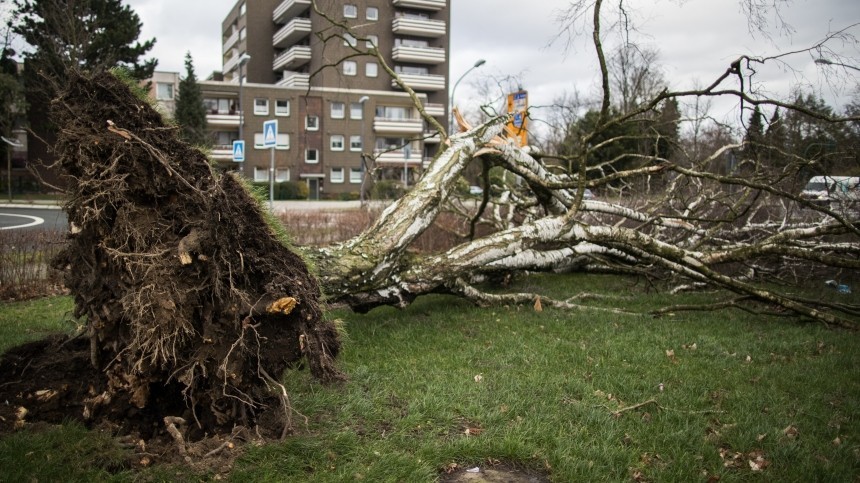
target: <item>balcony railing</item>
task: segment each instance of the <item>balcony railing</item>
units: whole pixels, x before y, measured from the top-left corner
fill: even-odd
[[[445,104],[439,104],[429,103],[424,105],[424,109],[426,113],[434,117],[439,116],[445,116]]]
[[[237,112],[234,114],[207,114],[207,124],[211,126],[239,126],[240,118],[239,113]]]
[[[226,74],[232,71],[238,64],[240,56],[235,53],[223,65],[222,72]]]
[[[278,70],[295,68],[305,64],[311,60],[311,47],[298,45],[292,47],[277,57],[273,63],[273,70]]]
[[[222,52],[226,53],[229,49],[233,47],[239,38],[239,31],[237,30],[232,33],[224,43],[223,46]]]
[[[382,117],[375,117],[373,123],[374,131],[380,133],[393,133],[414,134],[423,133],[423,121],[420,119],[394,119]]]
[[[437,38],[446,35],[446,22],[439,20],[417,18],[416,17],[396,17],[392,22],[392,30],[395,35],[408,35],[420,37]]]
[[[290,45],[303,38],[311,33],[311,19],[299,17],[291,20],[283,27],[274,34],[273,39],[273,46],[280,48],[285,48]]]
[[[232,145],[213,145],[210,152],[210,157],[215,160],[232,160],[233,151],[232,149]]]
[[[419,167],[422,163],[422,157],[414,152],[412,152],[410,158],[406,160],[406,151],[403,149],[391,150],[393,151],[376,149],[374,151],[374,158],[377,164],[394,164],[400,166],[406,164],[412,167]]]
[[[308,88],[309,86],[310,75],[305,73],[285,72],[282,80],[277,83],[278,86],[285,87],[289,87]]]
[[[400,74],[400,77],[406,85],[415,90],[422,91],[437,91],[445,89],[445,76],[439,75],[409,74]],[[398,87],[395,81],[392,78],[392,87]]]
[[[425,144],[438,144],[440,141],[440,135],[438,131],[424,131],[423,134],[423,140]]]
[[[403,62],[410,62],[424,64],[439,64],[445,62],[446,56],[446,52],[444,48],[432,47],[414,47],[401,45],[394,47],[392,52],[393,60]]]
[[[280,24],[284,23],[289,19],[297,15],[305,12],[311,6],[311,0],[285,0],[273,11],[273,18],[274,22]]]
[[[396,7],[405,8],[411,8],[425,10],[437,11],[445,7],[448,1],[444,0],[392,0],[392,4]]]

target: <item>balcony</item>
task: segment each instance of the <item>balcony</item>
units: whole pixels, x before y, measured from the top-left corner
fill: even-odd
[[[273,35],[273,46],[277,48],[285,48],[295,43],[299,40],[311,34],[311,22],[309,18],[299,18],[294,18],[277,32]]]
[[[230,72],[237,67],[239,60],[239,56],[235,51],[232,56],[223,64],[222,72],[226,74]]]
[[[311,61],[311,48],[307,46],[296,45],[278,56],[273,63],[273,70],[294,69]]]
[[[423,134],[423,142],[426,144],[438,144],[440,141],[440,135],[438,131],[424,131]]]
[[[406,85],[417,91],[435,91],[444,90],[446,81],[445,76],[441,75],[408,74],[399,74],[400,77]],[[394,79],[392,79],[392,87],[397,88],[398,86]]]
[[[214,160],[221,161],[232,161],[233,157],[232,145],[214,145],[211,149],[210,154],[210,158]]]
[[[383,164],[401,166],[407,165],[416,168],[422,166],[422,160],[420,155],[413,152],[408,160],[406,158],[406,150],[402,149],[393,150],[393,151],[375,149],[374,154],[375,160],[377,164]]]
[[[423,121],[420,119],[395,119],[380,117],[375,117],[373,123],[374,132],[381,133],[404,134],[418,134],[423,132]]]
[[[239,31],[237,30],[230,35],[224,43],[223,46],[222,52],[226,53],[228,51],[235,45],[239,38]]]
[[[238,112],[230,114],[210,114],[212,113],[206,115],[207,123],[208,127],[221,126],[238,127],[240,122],[240,117]],[[231,148],[232,151],[232,145]]]
[[[287,87],[308,88],[309,86],[310,75],[306,73],[291,72],[285,71],[282,80],[277,83],[277,86],[283,87]]]
[[[411,8],[423,10],[437,11],[443,9],[446,5],[446,0],[392,0],[393,6],[403,8]]]
[[[392,23],[392,30],[395,35],[404,35],[429,38],[437,38],[446,35],[446,23],[445,21],[402,16],[394,19]]]
[[[446,59],[446,52],[444,48],[432,47],[413,47],[400,45],[395,47],[392,52],[393,59],[396,61],[417,63],[422,64],[437,64],[444,63]]]
[[[275,23],[280,24],[284,23],[289,19],[294,17],[307,11],[311,4],[311,0],[285,0],[273,11],[273,19]]]
[[[424,109],[427,114],[434,117],[445,116],[445,104],[438,104],[428,103],[424,105]]]

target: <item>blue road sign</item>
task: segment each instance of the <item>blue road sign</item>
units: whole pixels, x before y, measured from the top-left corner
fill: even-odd
[[[234,140],[232,150],[233,162],[244,162],[245,158],[245,144],[244,140]]]
[[[278,120],[270,120],[264,122],[263,127],[263,141],[264,147],[275,147],[277,143]]]

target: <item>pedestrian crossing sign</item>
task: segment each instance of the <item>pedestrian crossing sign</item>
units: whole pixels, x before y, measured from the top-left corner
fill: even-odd
[[[263,143],[265,147],[275,147],[277,143],[277,120],[270,120],[264,122],[263,127]]]
[[[234,140],[232,150],[233,162],[244,162],[245,158],[245,145],[244,140]]]

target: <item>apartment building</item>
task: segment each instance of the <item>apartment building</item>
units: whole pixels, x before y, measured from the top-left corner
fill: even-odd
[[[376,179],[390,179],[411,184],[439,147],[439,136],[421,118],[409,95],[399,88],[372,52],[377,48],[389,66],[417,93],[426,110],[445,127],[448,110],[448,58],[450,14],[447,0],[317,0],[318,14],[310,0],[239,0],[222,21],[223,59],[222,79],[200,82],[208,111],[208,123],[214,142],[213,158],[228,169],[232,164],[231,142],[242,137],[246,145],[245,160],[239,169],[254,181],[269,181],[272,150],[263,146],[263,122],[274,119],[278,121],[277,145],[274,150],[274,180],[307,183],[310,199],[357,195],[364,175],[362,154],[371,155]]]

